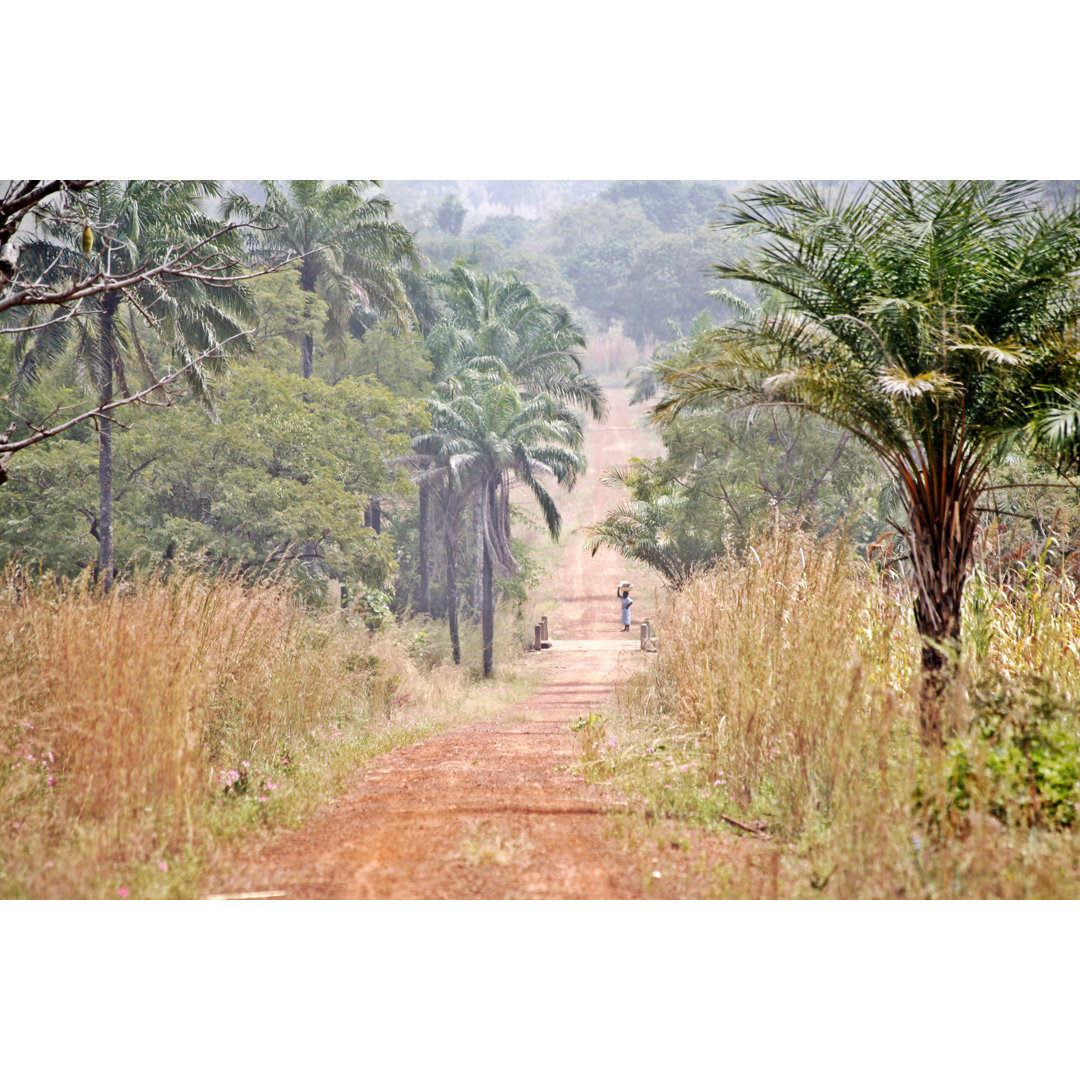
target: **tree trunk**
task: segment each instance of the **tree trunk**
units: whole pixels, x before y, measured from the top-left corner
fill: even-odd
[[[458,620],[458,594],[456,555],[456,536],[449,530],[444,532],[445,550],[447,566],[447,612],[453,660],[455,664],[460,664],[461,657]]]
[[[472,517],[474,537],[475,576],[472,597],[473,620],[479,622],[483,606],[483,586],[482,581],[485,544],[484,537],[482,507],[482,500],[485,496],[483,488],[477,488],[474,497],[472,512]]]
[[[939,749],[951,732],[949,692],[955,676],[961,647],[961,602],[972,556],[978,515],[975,507],[981,482],[980,473],[960,469],[955,460],[936,470],[929,470],[918,478],[921,482],[909,493],[908,537],[916,596],[914,604],[915,626],[923,642],[921,651],[920,720],[924,749]]]
[[[304,378],[311,378],[313,374],[313,338],[311,334],[303,333],[301,342],[302,374]]]
[[[300,282],[301,290],[306,293],[314,293],[317,279],[317,265],[312,255],[307,255],[301,262],[301,271]],[[301,338],[301,348],[302,374],[304,378],[311,378],[313,374],[313,360],[314,344],[312,335],[305,332]],[[305,305],[305,315],[309,314],[309,307]]]
[[[421,612],[430,614],[430,489],[422,479],[419,488],[419,608]]]
[[[493,648],[495,601],[493,583],[493,563],[488,545],[485,541],[482,545],[483,554],[482,565],[482,626],[483,648],[483,676],[490,679],[493,674]],[[493,485],[488,484],[483,491],[483,496],[489,500],[490,510],[494,513],[495,492]]]
[[[99,461],[98,465],[99,497],[98,533],[99,539],[98,579],[106,591],[110,590],[115,576],[114,561],[113,528],[114,509],[113,482],[112,425],[108,415],[99,418]],[[113,378],[117,359],[114,319],[121,295],[117,292],[107,294],[103,301],[99,319],[100,343],[100,366],[96,377],[99,405],[106,405],[113,397]]]

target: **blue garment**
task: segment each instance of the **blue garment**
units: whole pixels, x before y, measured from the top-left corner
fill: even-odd
[[[630,607],[634,601],[628,596],[622,597],[622,626],[630,626],[631,622],[630,615]]]

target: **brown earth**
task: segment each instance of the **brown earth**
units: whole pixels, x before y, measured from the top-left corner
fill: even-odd
[[[543,671],[543,689],[494,720],[462,727],[379,757],[358,775],[350,791],[323,809],[303,827],[250,850],[215,887],[217,895],[268,894],[307,899],[529,898],[610,899],[702,894],[702,888],[678,889],[666,865],[661,876],[655,846],[648,852],[617,837],[608,811],[618,805],[618,797],[576,775],[578,748],[569,724],[592,711],[602,711],[615,683],[651,661],[639,646],[638,620],[648,614],[657,582],[633,572],[612,552],[588,557],[577,528],[599,518],[619,496],[598,481],[603,468],[656,450],[655,437],[641,428],[622,391],[613,391],[608,421],[590,426],[587,444],[589,471],[571,497],[562,498],[564,520],[574,527],[552,555],[547,604],[553,646],[529,659]],[[635,580],[632,632],[621,633],[616,585],[625,576]]]

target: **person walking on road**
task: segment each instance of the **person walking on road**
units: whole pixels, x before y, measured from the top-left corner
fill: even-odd
[[[630,612],[630,608],[633,602],[629,595],[629,591],[632,585],[628,582],[622,582],[617,590],[617,594],[621,599],[621,610],[622,632],[629,632],[631,621]]]

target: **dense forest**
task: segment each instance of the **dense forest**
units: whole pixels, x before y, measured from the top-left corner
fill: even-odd
[[[709,230],[713,209],[728,194],[722,183],[634,182],[288,182],[78,182],[5,186],[2,235],[11,260],[0,317],[5,441],[0,558],[33,571],[88,572],[108,586],[114,575],[194,563],[212,572],[286,572],[310,604],[343,594],[368,614],[428,612],[448,622],[456,656],[458,608],[479,620],[500,595],[521,597],[533,566],[510,532],[510,484],[529,487],[545,526],[556,535],[560,518],[544,482],[571,484],[580,471],[581,418],[604,413],[599,378],[619,378],[676,328],[704,312],[723,319],[724,304],[709,296],[704,270],[720,249]],[[104,409],[67,427],[71,417]]]

